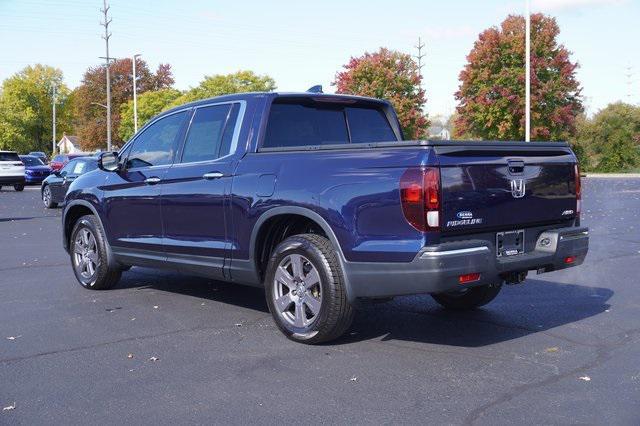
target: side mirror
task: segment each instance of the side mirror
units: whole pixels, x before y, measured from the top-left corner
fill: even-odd
[[[119,170],[119,165],[117,153],[113,152],[105,152],[100,155],[98,162],[98,167],[102,170],[112,172]]]

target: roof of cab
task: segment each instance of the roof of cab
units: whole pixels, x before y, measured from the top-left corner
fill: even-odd
[[[247,100],[261,98],[297,97],[304,98],[324,98],[328,101],[332,99],[341,100],[363,101],[388,105],[388,101],[381,99],[353,95],[320,93],[302,92],[246,92],[219,96],[195,101],[180,105],[170,109],[157,116],[159,117],[183,109],[196,107],[213,103],[232,101]]]

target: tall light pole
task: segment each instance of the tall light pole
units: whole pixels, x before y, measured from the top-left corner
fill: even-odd
[[[56,87],[54,84],[52,87],[52,156],[55,155],[56,149],[56,112],[57,92]]]
[[[525,95],[525,141],[530,142],[530,92],[530,66],[531,68],[530,59],[530,0],[526,0],[525,29]]]
[[[137,133],[138,129],[137,118],[137,99],[136,76],[136,59],[142,55],[140,54],[134,54],[132,59],[133,71],[133,95],[134,117],[134,134]]]
[[[103,9],[100,10],[104,15],[104,20],[101,24],[105,29],[105,34],[102,36],[106,44],[106,57],[103,58],[106,60],[106,80],[107,102],[107,151],[112,151],[111,140],[111,98],[110,75],[110,67],[109,46],[109,39],[111,35],[108,30],[108,27],[112,20],[108,16],[109,7],[107,4],[107,0],[103,0]]]

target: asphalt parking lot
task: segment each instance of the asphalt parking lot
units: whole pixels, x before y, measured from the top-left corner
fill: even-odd
[[[583,267],[530,277],[524,285],[506,287],[494,302],[480,310],[463,313],[444,312],[428,295],[405,297],[361,309],[349,334],[341,340],[324,346],[306,346],[286,340],[272,323],[262,291],[178,274],[135,268],[124,274],[121,284],[114,290],[99,292],[85,291],[76,282],[60,238],[60,210],[47,210],[40,204],[38,187],[19,193],[3,188],[0,198],[0,424],[177,423],[314,423],[531,424],[640,424],[640,179],[586,179],[584,185],[583,223],[591,227],[590,252]]]

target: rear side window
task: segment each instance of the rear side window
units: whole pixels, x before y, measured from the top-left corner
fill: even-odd
[[[235,122],[231,123],[229,119],[232,105],[228,104],[198,108],[194,115],[186,138],[182,156],[182,163],[206,161],[214,160],[220,157],[228,154],[228,145],[225,152],[222,151],[223,139],[228,135],[227,128],[234,126]],[[234,130],[231,129],[231,136]]]
[[[0,152],[0,161],[12,161],[19,162],[21,161],[17,153],[11,152]]]
[[[391,141],[398,140],[390,124],[384,111],[380,106],[370,104],[354,105],[339,103],[315,102],[305,99],[294,101],[287,99],[272,104],[263,144],[264,148],[289,147]]]

